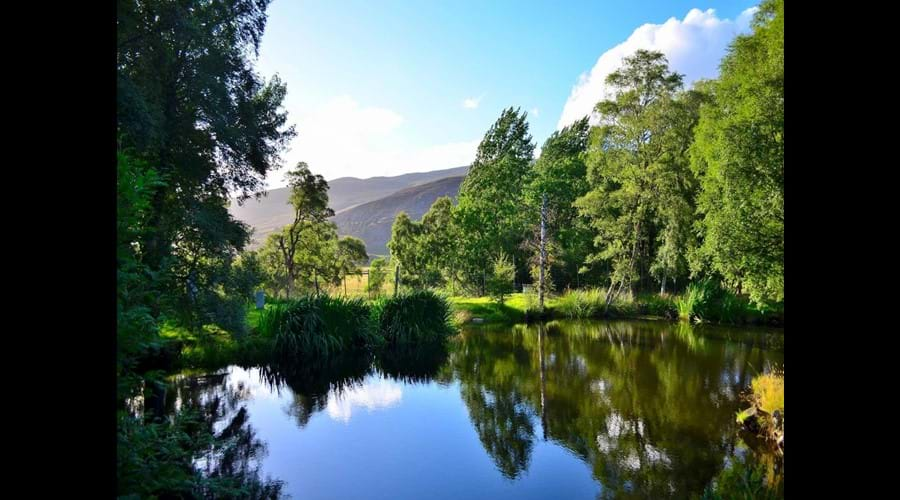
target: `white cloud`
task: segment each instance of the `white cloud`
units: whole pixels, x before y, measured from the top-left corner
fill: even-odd
[[[537,107],[530,109],[530,114],[534,117],[538,117],[539,115],[539,110]]]
[[[480,104],[482,97],[475,98],[470,96],[462,101],[462,106],[467,109],[477,109]]]
[[[759,9],[752,7],[742,12],[734,21],[717,17],[713,8],[703,11],[694,8],[680,21],[674,17],[661,24],[646,24],[636,29],[625,41],[602,54],[590,72],[581,74],[564,106],[557,128],[561,128],[591,113],[595,104],[608,96],[604,81],[607,75],[619,68],[623,59],[639,49],[656,50],[665,54],[672,70],[685,75],[684,84],[688,86],[700,78],[714,78],[718,73],[718,65],[728,45],[737,34],[747,32],[754,13]]]
[[[424,146],[408,144],[405,140],[404,126],[408,124],[400,114],[390,109],[362,105],[349,96],[340,96],[328,100],[313,110],[290,110],[290,116],[297,117],[296,128],[298,135],[294,139],[290,149],[284,156],[284,166],[268,178],[268,188],[272,189],[286,185],[284,174],[298,162],[305,161],[313,172],[323,175],[327,180],[347,176],[360,177],[387,176],[420,171],[426,171],[468,165],[474,159],[479,140],[475,140]]]

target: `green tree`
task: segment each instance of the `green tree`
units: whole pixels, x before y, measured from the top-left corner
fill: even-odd
[[[286,292],[287,288],[287,274],[278,244],[279,238],[281,237],[279,233],[270,233],[259,252],[259,258],[266,278],[264,284],[269,294],[276,298],[281,296],[281,292]]]
[[[525,233],[524,204],[524,186],[528,183],[534,148],[528,129],[527,114],[517,109],[507,108],[487,132],[479,145],[476,156],[460,189],[458,205],[454,211],[454,221],[459,230],[459,262],[460,270],[470,284],[480,285],[482,296],[485,291],[490,255],[502,251],[510,254],[516,250]]]
[[[267,0],[226,0],[190,4],[158,0],[141,1],[125,0],[118,2],[117,31],[117,120],[120,149],[129,149],[134,157],[148,163],[165,182],[151,186],[144,231],[139,242],[142,263],[158,276],[165,293],[157,293],[149,305],[156,315],[164,304],[182,310],[196,306],[198,298],[193,289],[220,282],[231,261],[247,241],[247,228],[233,219],[225,209],[231,192],[238,192],[241,201],[262,189],[264,176],[279,164],[281,152],[295,131],[286,125],[286,114],[281,106],[287,90],[277,77],[265,83],[251,66],[266,24]]]
[[[365,244],[361,239],[350,236],[340,238],[337,242],[336,256],[335,261],[337,284],[344,283],[345,296],[346,294],[346,276],[357,272],[360,266],[364,264],[368,261],[368,256]]]
[[[595,108],[601,119],[601,125],[593,130],[588,153],[588,181],[592,189],[575,203],[596,232],[595,245],[599,251],[590,259],[608,262],[611,270],[607,304],[625,289],[647,288],[651,264],[657,257],[659,236],[675,222],[666,206],[682,207],[678,214],[690,213],[692,182],[687,164],[687,154],[699,99],[694,93],[679,93],[683,77],[668,70],[666,58],[661,53],[640,50],[625,59],[623,67],[607,76],[607,84],[616,91],[614,99],[602,101]]]
[[[425,286],[434,287],[441,286],[448,280],[456,280],[455,269],[457,258],[455,251],[457,246],[456,244],[459,234],[452,217],[453,204],[450,197],[444,196],[438,198],[423,216],[421,222],[421,229],[418,239],[418,250],[422,258],[422,280]]]
[[[117,362],[118,402],[122,405],[126,397],[133,396],[139,385],[138,375],[133,372],[137,360],[146,349],[158,341],[156,320],[147,304],[151,303],[153,295],[158,293],[157,283],[149,269],[142,261],[142,253],[139,243],[151,230],[147,224],[153,192],[162,181],[156,171],[143,162],[135,159],[125,152],[117,151],[117,285],[116,289],[117,305]]]
[[[586,117],[552,134],[544,143],[539,159],[534,163],[532,179],[525,191],[528,204],[528,223],[533,228],[539,227],[542,196],[547,195],[547,219],[546,236],[555,252],[547,256],[557,264],[554,274],[565,277],[563,285],[578,284],[579,274],[585,270],[581,269],[591,249],[593,236],[586,218],[580,214],[574,205],[575,201],[588,192],[586,156],[590,128]],[[531,241],[531,254],[535,253],[538,245],[535,241]],[[536,259],[532,258],[532,264],[536,266]]]
[[[320,248],[324,242],[316,231],[322,229],[327,218],[335,214],[328,206],[328,184],[321,175],[312,174],[305,162],[299,162],[294,170],[287,172],[288,185],[291,192],[289,200],[294,212],[293,222],[276,235],[273,241],[279,250],[286,275],[286,285],[287,297],[290,298],[299,271],[298,266],[303,259],[298,258],[298,252],[306,251],[307,261],[320,275],[324,266],[313,264],[312,257],[324,253]],[[309,241],[304,249],[300,249],[304,234]]]
[[[387,277],[387,263],[385,259],[380,256],[372,261],[370,266],[367,285],[366,289],[370,296],[379,296]]]
[[[488,294],[498,303],[503,304],[506,296],[513,291],[513,283],[515,270],[510,260],[507,255],[501,252],[492,262],[492,271],[487,283]]]
[[[233,267],[233,277],[229,284],[232,294],[250,300],[259,286],[266,282],[268,278],[262,259],[257,251],[246,251],[239,256]]]
[[[423,287],[424,262],[425,258],[419,248],[419,237],[422,231],[421,224],[412,220],[406,212],[400,212],[396,217],[392,226],[392,233],[391,238],[387,245],[390,252],[390,257],[395,266],[399,266],[400,284],[415,288]]]
[[[692,152],[692,166],[703,186],[698,202],[704,240],[697,267],[707,263],[711,270],[722,275],[727,282],[749,293],[751,299],[759,303],[769,300],[782,301],[784,295],[784,0],[765,0],[754,17],[752,34],[735,38],[721,64],[720,78],[711,85],[714,101],[703,106]]]

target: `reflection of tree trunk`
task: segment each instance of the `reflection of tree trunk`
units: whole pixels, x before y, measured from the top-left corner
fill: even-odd
[[[149,393],[145,398],[145,417],[152,421],[160,421],[165,418],[166,386],[152,382],[148,384]]]
[[[661,286],[661,290],[660,293],[661,295],[665,294],[666,275],[663,275]]]
[[[543,346],[544,328],[543,324],[538,324],[539,342],[539,354],[540,376],[541,400],[541,419],[543,435],[543,438],[546,442],[547,436],[546,402],[545,371],[545,361],[543,353]]]
[[[539,308],[542,313],[544,309],[545,268],[547,255],[546,250],[546,227],[547,205],[547,198],[545,193],[542,197],[542,203],[540,213],[540,238],[539,261]]]

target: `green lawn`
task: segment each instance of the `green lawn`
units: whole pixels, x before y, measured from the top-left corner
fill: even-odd
[[[482,318],[486,323],[505,322],[519,322],[525,319],[528,301],[524,293],[515,293],[509,295],[502,305],[487,297],[469,297],[459,296],[449,297],[456,315],[457,323],[466,323],[475,318]],[[545,308],[552,309],[553,305],[553,299],[549,298],[545,302]]]

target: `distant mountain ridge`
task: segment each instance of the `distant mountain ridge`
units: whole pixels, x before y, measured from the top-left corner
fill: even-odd
[[[338,234],[360,236],[366,243],[370,254],[382,254],[386,252],[385,244],[390,239],[390,228],[395,214],[404,209],[415,219],[420,218],[442,191],[455,197],[458,192],[458,185],[451,195],[449,188],[453,183],[425,188],[420,195],[407,194],[381,205],[371,206],[363,210],[376,210],[383,215],[391,211],[387,206],[399,203],[387,224],[386,239],[383,233],[383,223],[377,223],[363,211],[356,211],[350,216],[339,217],[345,212],[358,209],[371,202],[377,201],[416,187],[451,178],[463,178],[468,170],[467,166],[426,172],[412,173],[389,177],[382,176],[363,179],[352,177],[342,177],[329,181],[329,205],[336,213],[334,220],[338,226]],[[253,240],[250,245],[251,249],[260,247],[269,234],[292,222],[292,213],[289,203],[289,191],[286,187],[271,190],[259,200],[249,199],[240,207],[234,201],[228,210],[235,218],[248,224],[254,229]],[[429,196],[434,196],[420,214],[415,216]],[[362,220],[375,227],[363,230]],[[371,243],[360,233],[374,239]]]
[[[438,197],[449,196],[455,200],[464,176],[455,176],[441,179],[425,184],[404,189],[381,199],[370,202],[342,211],[333,218],[340,235],[348,235],[360,238],[366,242],[367,252],[371,255],[388,255],[386,244],[390,239],[393,222],[397,214],[404,210],[414,220],[420,220]]]

